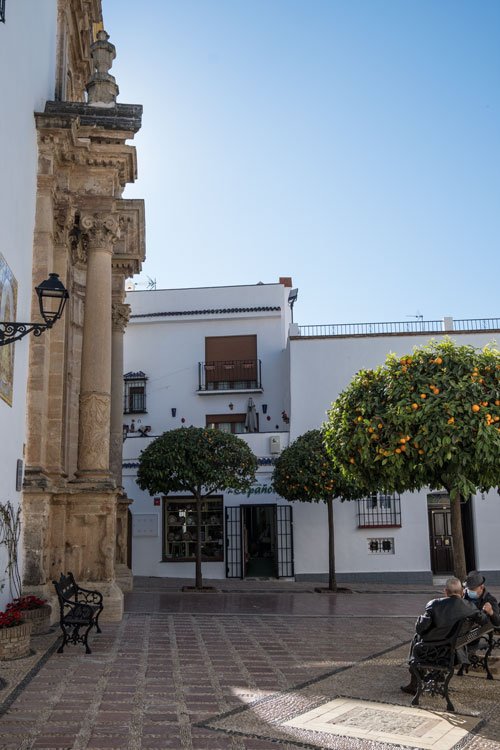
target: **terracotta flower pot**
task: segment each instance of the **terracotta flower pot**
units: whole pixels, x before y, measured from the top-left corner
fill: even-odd
[[[32,609],[21,610],[23,620],[27,621],[32,623],[32,629],[31,634],[34,635],[43,634],[48,632],[50,628],[51,608],[50,604],[46,604],[42,606]]]
[[[25,657],[30,654],[30,639],[32,627],[32,622],[26,621],[12,627],[6,627],[0,628],[0,661],[5,661]]]

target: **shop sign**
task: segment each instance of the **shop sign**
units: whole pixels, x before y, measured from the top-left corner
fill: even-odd
[[[248,498],[252,496],[270,494],[275,494],[274,488],[269,484],[257,484],[252,486],[246,491],[228,489],[226,494],[244,495]]]

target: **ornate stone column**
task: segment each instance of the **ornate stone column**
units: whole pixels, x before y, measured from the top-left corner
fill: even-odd
[[[113,302],[112,309],[112,369],[110,445],[110,469],[118,487],[122,487],[122,461],[123,427],[123,345],[124,332],[130,315],[130,305],[119,302]]]
[[[128,509],[131,501],[124,492],[122,488],[123,404],[123,349],[124,331],[130,315],[130,306],[121,302],[114,301],[112,307],[112,374],[110,468],[119,490],[117,501],[115,574],[117,583],[123,591],[131,591],[133,587],[133,580],[132,573],[127,564],[128,532]],[[119,275],[115,278],[121,289],[125,280]]]
[[[118,217],[112,213],[82,213],[80,224],[83,234],[82,240],[87,250],[87,269],[79,409],[78,479],[110,480],[109,458],[110,452],[111,379],[112,335],[111,330],[112,262],[113,246],[119,236],[119,226]]]

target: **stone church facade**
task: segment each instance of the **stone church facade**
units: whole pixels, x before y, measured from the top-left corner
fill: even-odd
[[[123,609],[123,590],[131,585],[131,574],[127,567],[127,515],[129,502],[122,490],[123,335],[130,309],[124,302],[125,279],[139,272],[144,255],[144,201],[122,198],[124,187],[137,178],[136,149],[129,143],[141,126],[142,106],[117,103],[118,86],[109,71],[116,51],[103,27],[101,0],[57,0],[57,53],[55,95],[35,117],[38,145],[38,166],[35,226],[33,246],[33,287],[50,272],[57,272],[70,294],[62,319],[47,334],[30,340],[27,394],[27,426],[22,504],[23,552],[23,590],[52,597],[52,580],[69,569],[83,585],[95,586],[105,594],[105,619],[120,620]],[[35,300],[31,314],[36,317]]]

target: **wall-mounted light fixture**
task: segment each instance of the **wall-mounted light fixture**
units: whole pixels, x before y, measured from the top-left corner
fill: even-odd
[[[263,415],[264,414],[268,413],[267,412],[268,405],[266,404],[262,404],[261,406]]]
[[[69,297],[69,293],[59,279],[58,274],[51,273],[48,278],[39,284],[35,289],[38,297],[40,310],[44,323],[32,323],[0,322],[0,346],[10,344],[22,338],[33,331],[34,336],[39,336],[46,330],[52,328],[53,324],[61,318],[66,302]]]
[[[296,302],[298,295],[298,290],[296,287],[295,289],[291,289],[288,296],[288,303],[290,307],[291,313],[291,321],[293,324],[293,307],[295,302]]]
[[[173,418],[175,418],[177,409],[174,407],[172,408],[171,409],[171,414]]]
[[[232,410],[234,409],[234,405],[232,402],[228,404],[229,409]]]

